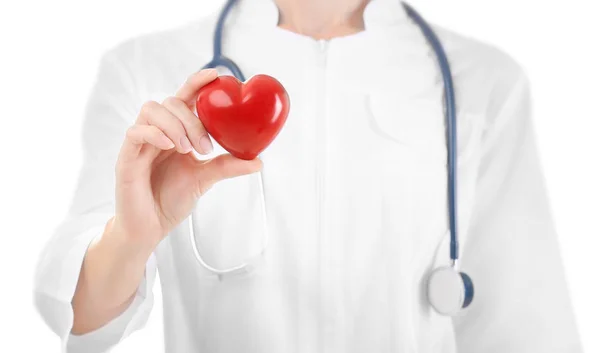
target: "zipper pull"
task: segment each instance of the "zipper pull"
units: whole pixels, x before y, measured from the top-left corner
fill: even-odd
[[[319,39],[321,40],[318,40],[318,52],[317,50],[318,65],[321,67],[325,67],[327,61],[326,54],[327,56],[327,51],[328,41],[323,39]]]
[[[321,40],[318,40],[320,50],[322,51],[326,51],[325,50],[327,46],[327,41],[323,39],[319,39]]]

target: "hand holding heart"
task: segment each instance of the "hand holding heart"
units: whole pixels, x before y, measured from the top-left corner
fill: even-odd
[[[174,96],[167,98],[161,103],[151,101],[144,104],[140,111],[135,124],[129,128],[119,154],[116,167],[116,213],[110,223],[113,233],[126,237],[128,242],[152,250],[169,232],[189,215],[198,199],[215,183],[224,179],[257,172],[263,167],[261,161],[255,158],[274,138],[287,116],[287,94],[283,95],[285,99],[277,109],[281,119],[279,123],[261,128],[256,117],[250,117],[236,128],[230,114],[254,109],[262,103],[246,96],[243,90],[234,91],[218,90],[219,82],[229,82],[229,79],[217,78],[217,71],[210,69],[201,71],[189,77]],[[207,130],[228,150],[245,159],[226,154],[201,162],[190,153],[194,149],[203,154],[209,153],[212,149]],[[244,130],[249,126],[255,128],[248,133],[257,136],[257,143],[244,143]],[[223,101],[240,102],[240,97],[246,97],[243,102],[251,102],[238,110],[234,106],[222,107]],[[207,115],[202,115],[202,121],[192,112],[195,104]],[[230,92],[228,98],[217,92]],[[200,97],[207,97],[209,101],[204,102]],[[207,129],[201,122],[207,122]],[[203,94],[202,87],[208,88]]]

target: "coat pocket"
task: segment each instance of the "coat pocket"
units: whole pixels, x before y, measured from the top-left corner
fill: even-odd
[[[369,114],[369,123],[372,133],[397,145],[411,148],[414,157],[419,165],[431,164],[445,167],[447,162],[447,137],[445,107],[443,99],[419,98],[404,99],[399,92],[385,91],[368,94],[367,102]],[[458,164],[464,164],[475,154],[483,125],[483,115],[459,110],[457,116],[457,146]]]

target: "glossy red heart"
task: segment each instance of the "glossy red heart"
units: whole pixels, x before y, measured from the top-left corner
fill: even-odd
[[[288,95],[282,84],[273,77],[266,75],[256,75],[244,83],[232,76],[221,76],[200,89],[196,103],[197,114],[209,134],[227,151],[238,158],[249,160],[255,158],[272,143],[282,128],[288,116],[290,104]]]

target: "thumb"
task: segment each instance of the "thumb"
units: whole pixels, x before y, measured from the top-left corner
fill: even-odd
[[[252,160],[246,160],[240,159],[229,154],[223,154],[203,162],[198,169],[197,178],[198,176],[199,187],[201,195],[205,193],[213,185],[221,180],[249,174],[257,172],[262,169],[262,162],[260,159],[256,158]]]

